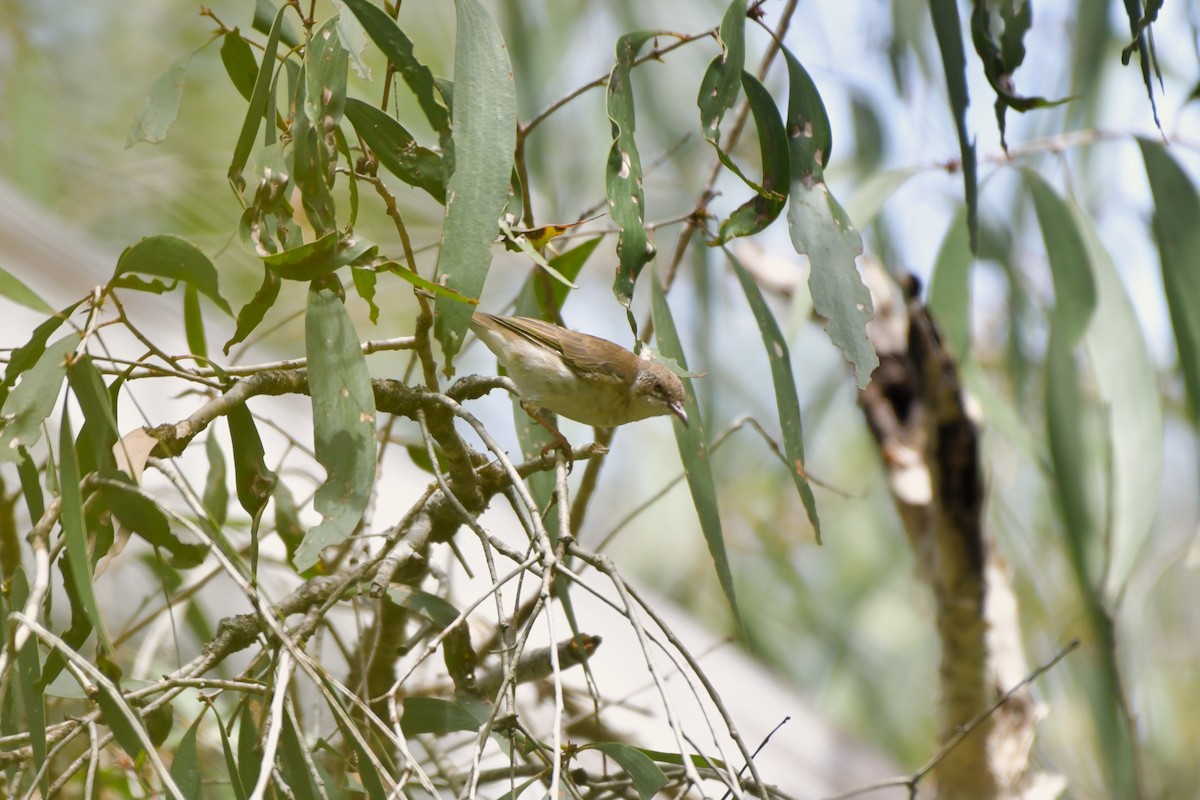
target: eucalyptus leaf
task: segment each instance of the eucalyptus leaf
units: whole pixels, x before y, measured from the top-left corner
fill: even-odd
[[[720,584],[735,618],[741,627],[740,615],[734,591],[733,578],[725,545],[704,425],[695,393],[689,381],[684,381],[686,396],[684,407],[690,424],[686,427],[679,420],[673,420],[676,439],[688,484],[697,514]],[[662,353],[685,369],[687,365],[665,294],[657,279],[651,282],[651,306],[657,339]]]
[[[45,349],[32,369],[26,370],[21,380],[7,397],[0,412],[0,461],[18,462],[22,458],[20,448],[28,448],[40,440],[43,421],[54,411],[63,381],[67,376],[68,361],[81,341],[81,335],[75,331],[62,337]]]
[[[618,266],[613,291],[618,301],[628,309],[632,301],[634,286],[642,269],[655,255],[656,251],[644,226],[645,195],[642,186],[643,173],[635,136],[635,119],[633,89],[630,74],[637,56],[645,44],[658,34],[653,31],[641,31],[621,36],[616,46],[616,61],[609,78],[607,93],[607,111],[611,126],[613,140],[606,167],[606,194],[611,217],[619,229],[617,245]],[[634,323],[631,311],[629,317],[632,327]]]
[[[438,202],[444,205],[446,201],[446,181],[445,166],[440,155],[419,145],[414,138],[403,126],[384,111],[354,98],[347,98],[344,114],[358,134],[388,171],[407,184],[425,191]]]
[[[367,34],[393,66],[415,95],[426,118],[442,140],[444,150],[449,144],[451,132],[450,115],[445,104],[441,102],[432,72],[415,58],[411,41],[383,9],[367,0],[340,0],[355,15]]]
[[[1189,418],[1194,430],[1200,430],[1200,305],[1195,301],[1200,295],[1200,270],[1196,270],[1196,258],[1200,250],[1200,196],[1189,176],[1161,143],[1148,139],[1138,139],[1155,204],[1152,226],[1159,252],[1164,291],[1178,353],[1178,360],[1186,392]]]
[[[630,745],[616,742],[598,742],[585,745],[580,749],[596,749],[608,756],[618,763],[630,777],[637,792],[642,800],[649,800],[668,784],[668,779],[659,767],[642,751]]]
[[[789,143],[778,108],[770,94],[757,79],[748,73],[743,73],[742,81],[756,125],[762,159],[763,182],[760,186],[742,177],[756,192],[755,196],[741,205],[721,224],[717,238],[709,244],[722,244],[735,237],[751,235],[764,229],[776,219],[784,208],[790,169]]]
[[[260,124],[269,109],[269,101],[276,65],[276,59],[281,33],[285,28],[284,18],[289,6],[285,4],[276,11],[265,45],[262,58],[252,91],[247,110],[228,171],[229,180],[239,192],[244,186],[242,172],[249,159]]]
[[[425,734],[442,735],[459,731],[477,731],[481,723],[473,714],[458,703],[440,698],[416,696],[410,696],[403,699],[403,713],[400,724],[402,733],[406,736]]]
[[[787,343],[757,284],[736,257],[726,248],[726,254],[743,289],[759,329],[770,365],[788,470],[803,503],[817,543],[821,544],[821,529],[814,497],[804,465],[803,429],[799,402]]]
[[[37,312],[54,314],[54,309],[39,296],[25,285],[21,280],[0,266],[0,295],[5,297],[14,302],[27,307]]]
[[[144,238],[124,251],[120,256],[113,276],[113,280],[132,273],[160,277],[189,284],[206,296],[226,314],[232,317],[232,312],[228,304],[220,294],[216,266],[208,256],[196,245],[181,237],[163,234]]]
[[[878,363],[878,357],[866,334],[866,325],[872,317],[872,300],[857,270],[856,257],[862,253],[862,239],[825,183],[823,171],[832,147],[832,135],[828,117],[816,86],[801,64],[787,49],[783,48],[789,75],[789,105],[786,124],[790,145],[790,167],[791,175],[787,216],[792,243],[797,252],[808,256],[810,264],[809,286],[815,310],[826,319],[828,336],[854,367],[857,386],[864,389]]]
[[[496,224],[505,205],[513,166],[516,137],[516,100],[509,59],[503,39],[493,20],[477,0],[455,0],[457,15],[452,130],[455,166],[447,185],[448,200],[437,270],[439,281],[468,297],[479,297],[491,262],[491,246],[496,234]],[[435,333],[443,349],[447,373],[453,373],[450,363],[462,344],[473,312],[470,307],[439,296],[435,302]]]
[[[177,60],[157,79],[144,100],[127,135],[125,146],[129,148],[139,141],[143,141],[153,144],[161,143],[178,115],[187,70],[195,53],[191,52]]]
[[[961,22],[957,0],[930,0],[930,11],[946,77],[950,107],[955,122],[959,140],[967,217],[967,224],[972,252],[978,252],[978,189],[977,160],[975,144],[969,132],[966,118],[969,99],[966,77],[966,61]]]
[[[293,558],[293,563],[301,572],[315,565],[322,548],[345,541],[361,519],[372,491],[375,475],[375,406],[370,377],[354,326],[338,294],[316,282],[309,289],[306,316],[306,350],[313,417],[316,458],[326,472],[326,480],[316,492],[313,505],[323,520],[309,530]]]

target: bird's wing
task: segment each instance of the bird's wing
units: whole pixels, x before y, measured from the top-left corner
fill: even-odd
[[[556,325],[538,319],[523,317],[499,317],[480,313],[479,316],[483,316],[490,327],[499,327],[510,331],[520,336],[562,354],[562,349],[559,339],[559,332],[565,330]]]
[[[573,331],[542,320],[524,317],[497,318],[489,315],[487,319],[530,340],[550,348],[561,354],[570,368],[580,373],[630,384],[637,375],[630,372],[636,365],[634,354],[622,347],[605,339]]]
[[[564,331],[560,341],[560,348],[566,362],[579,373],[602,377],[624,385],[631,385],[636,378],[637,366],[637,357],[627,349],[605,339],[571,331]]]

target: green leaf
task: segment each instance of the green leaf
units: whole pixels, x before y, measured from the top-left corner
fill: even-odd
[[[1143,80],[1151,106],[1156,127],[1161,131],[1161,125],[1158,114],[1153,85],[1152,74],[1162,83],[1162,76],[1153,37],[1149,35],[1149,26],[1157,15],[1157,9],[1162,6],[1163,0],[1158,0],[1143,4],[1129,0],[1125,0],[1124,4],[1133,36],[1132,42],[1121,50],[1121,65],[1127,65],[1134,51],[1137,51]],[[1146,9],[1146,17],[1140,14],[1144,5]],[[1109,31],[1105,27],[1104,32],[1106,38]]]
[[[184,290],[183,314],[186,338],[190,353],[207,359],[207,344],[199,301],[199,294],[195,287],[189,284]]]
[[[68,367],[68,379],[69,385],[84,414],[85,420],[77,445],[78,457],[81,469],[85,473],[94,470],[107,477],[118,474],[113,449],[119,439],[113,399],[102,377],[89,356],[85,353],[75,358]]]
[[[685,758],[679,753],[672,753],[643,748],[636,748],[641,752],[656,762],[682,766]],[[726,763],[719,759],[702,755],[690,754],[686,758],[698,768],[708,768],[727,769]]]
[[[277,482],[274,487],[272,497],[274,501],[275,519],[275,530],[284,543],[289,559],[294,558],[295,551],[304,538],[305,530],[299,516],[299,510],[292,494],[285,483]]]
[[[250,789],[255,786],[258,773],[261,768],[263,755],[259,728],[255,720],[255,716],[250,703],[245,703],[239,716],[237,750],[237,766],[240,772],[240,778],[242,786]]]
[[[387,590],[387,595],[390,600],[397,605],[408,609],[419,614],[441,630],[451,625],[458,617],[460,612],[455,606],[443,598],[405,585],[394,585]]]
[[[359,207],[359,179],[352,167],[348,167],[349,177],[348,190],[350,211],[348,220],[344,226],[346,230],[353,230],[357,224]],[[349,148],[345,133],[340,126],[335,128],[333,132],[336,148],[348,165],[353,165],[355,162]]]
[[[815,179],[822,179],[820,172],[828,165],[832,148],[832,130],[824,104],[816,85],[801,64],[787,48],[783,48],[789,76],[789,104],[787,118],[787,132],[791,145],[792,168],[793,176],[811,176]]]
[[[227,773],[236,800],[247,800],[247,793],[243,787],[238,768],[238,763],[236,758],[224,724],[220,718],[215,706],[213,706],[214,714],[217,719],[217,727],[220,735]]]
[[[550,262],[546,260],[544,256],[535,249],[533,244],[527,236],[516,233],[504,218],[500,218],[499,226],[505,240],[506,247],[523,253],[550,276],[570,290],[579,288],[568,278],[557,271]]]
[[[371,493],[375,476],[375,407],[369,372],[352,322],[341,300],[335,292],[314,282],[309,291],[306,313],[306,350],[313,417],[316,458],[326,472],[326,481],[316,492],[313,505],[323,521],[309,530],[293,559],[293,563],[301,572],[315,565],[323,548],[344,541],[361,519]]]
[[[116,281],[120,276],[136,273],[160,277],[189,284],[206,296],[226,314],[232,317],[232,312],[228,304],[219,293],[217,272],[214,263],[199,247],[183,238],[171,235],[158,235],[144,238],[124,251],[119,258],[112,280]]]
[[[403,714],[401,718],[401,732],[407,737],[423,734],[443,735],[459,731],[477,731],[481,724],[475,715],[458,703],[438,698],[417,696],[405,697],[403,703]]]
[[[966,113],[969,102],[966,77],[966,63],[961,22],[956,0],[931,0],[930,5],[931,14],[946,77],[951,111],[954,117],[960,145],[967,214],[967,222],[972,252],[978,252],[978,182],[975,144],[967,128]]]
[[[16,277],[0,266],[0,294],[12,301],[39,312],[54,314],[54,309]]]
[[[223,346],[223,351],[227,356],[232,346],[242,341],[260,324],[266,313],[274,304],[279,292],[282,282],[278,274],[269,267],[265,267],[263,283],[252,299],[238,312],[235,333]]]
[[[72,331],[45,349],[33,367],[29,369],[9,395],[0,411],[0,462],[21,460],[20,447],[30,447],[40,439],[42,424],[54,409],[67,371],[67,362],[81,341],[81,334]]]
[[[264,34],[269,34],[275,22],[276,7],[272,0],[254,0],[254,12],[252,22],[252,29]],[[285,21],[281,27],[280,40],[290,48],[298,48],[301,42],[293,27]]]
[[[276,58],[281,31],[284,25],[284,16],[288,8],[286,3],[277,12],[272,23],[247,110],[228,172],[229,179],[239,193],[244,186],[242,172],[249,158],[260,123],[268,111],[268,101],[271,96],[271,88],[276,65]]]
[[[330,140],[326,142],[328,159],[335,159],[332,143],[332,132],[341,120],[346,102],[346,88],[349,54],[342,45],[335,16],[327,20],[314,32],[305,52],[305,64],[306,92],[304,108],[305,114],[312,126]],[[330,163],[323,158],[323,163]]]
[[[103,486],[100,491],[106,505],[121,525],[142,538],[153,547],[165,549],[171,555],[170,566],[177,569],[191,569],[203,563],[208,553],[207,546],[195,543],[183,543],[171,531],[169,521],[164,513],[153,500],[137,491],[135,487],[125,490],[110,486]]]
[[[224,34],[220,51],[222,62],[231,81],[236,89],[247,102],[251,99],[259,68],[250,46],[235,27]]]
[[[587,241],[550,259],[549,264],[569,281],[575,281],[578,277],[587,261],[601,242],[601,237]],[[556,281],[546,281],[540,273],[534,273],[526,284],[539,296],[538,307],[543,313],[560,310],[570,290],[568,286]],[[549,287],[550,302],[545,302],[544,291],[538,291],[537,287],[548,287]]]
[[[391,273],[417,287],[437,297],[443,297],[453,302],[476,306],[478,302],[477,298],[468,297],[446,287],[423,278],[417,273],[410,270],[405,266],[396,262],[387,262],[378,268],[386,269]]]
[[[811,266],[809,284],[815,310],[826,319],[828,336],[854,367],[858,388],[865,388],[879,359],[866,335],[866,325],[872,316],[871,297],[858,272],[855,260],[862,251],[861,237],[824,182],[823,171],[833,142],[829,121],[817,89],[803,67],[787,49],[783,49],[788,66],[790,90],[787,129],[790,142],[790,202],[787,215],[792,243],[797,252],[808,256]]]
[[[955,216],[944,238],[936,260],[928,291],[928,306],[952,352],[960,364],[971,358],[971,323],[970,274],[973,261],[964,210]]]
[[[1046,405],[1047,435],[1057,491],[1056,498],[1065,523],[1068,551],[1079,590],[1088,597],[1095,589],[1094,566],[1091,562],[1099,530],[1093,512],[1094,504],[1089,492],[1092,468],[1082,422],[1086,406],[1075,361],[1075,349],[1087,329],[1095,308],[1096,294],[1089,256],[1074,218],[1061,198],[1034,171],[1026,170],[1024,176],[1029,186],[1045,244],[1055,288],[1056,302],[1051,321],[1046,357]]]
[[[291,133],[292,161],[292,184],[300,190],[303,211],[316,235],[323,238],[336,232],[336,205],[331,189],[334,175],[325,168],[330,165],[327,152],[332,147],[327,147],[323,128],[313,125],[307,113],[297,112],[293,118]],[[310,105],[307,92],[307,66],[301,69],[300,78],[295,87],[294,108],[301,109]]]
[[[345,710],[339,707],[335,713],[335,721],[352,753],[346,754],[353,756],[362,788],[370,800],[391,800],[392,795],[385,789],[377,766],[378,758],[374,750],[370,749],[363,740],[362,735],[352,727]],[[329,681],[324,681],[322,689],[329,696],[335,696],[335,690]]]
[[[613,287],[614,295],[623,306],[630,310],[635,283],[642,269],[654,256],[656,251],[644,226],[645,199],[642,184],[643,173],[635,138],[634,98],[630,74],[637,55],[645,44],[657,35],[655,31],[641,31],[622,36],[617,42],[615,64],[609,78],[607,93],[607,113],[610,120],[613,140],[606,167],[606,194],[611,216],[619,230],[616,249],[619,263]],[[635,321],[629,311],[631,328]]]
[[[348,264],[358,263],[374,257],[379,247],[366,239],[353,233],[344,234],[337,231],[330,231],[315,241],[278,253],[266,256],[262,259],[269,271],[273,271],[284,279],[310,281],[327,275]]]
[[[291,139],[266,145],[255,151],[249,171],[255,183],[253,200],[239,218],[238,237],[246,251],[260,258],[303,244],[304,232],[294,219],[295,213],[292,203],[294,180],[294,146]]]
[[[1007,151],[1005,136],[1006,109],[1011,108],[1021,113],[1034,108],[1052,107],[1067,102],[1070,98],[1053,101],[1040,97],[1026,97],[1015,94],[1013,75],[1025,58],[1024,36],[1032,24],[1033,2],[983,2],[976,0],[971,17],[972,40],[989,82],[996,93],[995,113],[1003,147]],[[999,24],[1001,32],[998,40],[993,28],[993,21]]]
[[[174,727],[174,707],[170,701],[145,712],[142,718],[145,729],[152,745],[156,748],[162,746],[173,731]]]
[[[362,267],[352,267],[351,272],[352,281],[357,294],[367,303],[369,310],[369,319],[372,324],[377,324],[380,310],[375,301],[377,274],[374,269]]]
[[[317,800],[321,795],[313,782],[308,766],[311,757],[306,755],[301,735],[291,714],[285,709],[284,717],[282,721],[281,744],[279,755],[280,768],[285,781],[296,800]]]
[[[649,800],[668,783],[668,778],[649,757],[637,748],[626,744],[614,742],[598,742],[584,745],[579,750],[593,749],[598,750],[616,761],[629,775],[635,788],[642,800]]]
[[[708,244],[713,245],[723,244],[733,238],[757,233],[772,224],[784,208],[786,197],[783,192],[789,181],[789,145],[780,114],[773,98],[757,79],[748,73],[743,73],[742,82],[746,90],[747,100],[754,116],[762,159],[763,183],[759,186],[747,180],[756,191],[756,195],[741,205],[721,224],[717,238]]]
[[[129,148],[141,140],[155,145],[164,140],[166,133],[177,117],[180,106],[186,72],[195,53],[191,52],[180,58],[163,73],[152,86],[137,113],[127,136],[125,147]]]
[[[233,454],[236,491],[241,506],[254,520],[270,498],[273,487],[277,484],[277,476],[266,466],[263,447],[252,415],[244,403],[232,406],[227,415]]]
[[[1111,539],[1111,559],[1106,590],[1110,598],[1120,597],[1138,555],[1150,535],[1157,507],[1146,499],[1157,496],[1163,468],[1163,415],[1158,376],[1142,328],[1115,264],[1082,209],[1073,202],[1069,207],[1077,222],[1088,253],[1097,294],[1095,313],[1083,339],[1107,417],[1112,475],[1106,495],[1110,511],[1107,516]]]
[[[149,738],[145,730],[139,732],[138,726],[131,718],[133,713],[124,699],[105,682],[100,682],[95,697],[101,712],[101,721],[109,727],[118,743],[135,762],[144,751],[143,738]]]
[[[202,498],[205,509],[214,524],[221,528],[227,520],[229,496],[227,481],[227,469],[225,457],[219,442],[215,435],[215,429],[210,427],[205,443],[205,451],[209,466]]]
[[[549,320],[558,320],[563,305],[570,291],[569,287],[560,281],[553,280],[547,273],[536,270],[529,274],[517,298],[515,314],[519,316],[526,316]],[[601,242],[601,236],[587,241],[550,259],[549,264],[569,281],[575,282],[587,261]],[[537,443],[539,452],[541,446],[550,440]]]
[[[1023,174],[1029,186],[1045,244],[1054,284],[1056,301],[1053,324],[1063,338],[1063,343],[1071,348],[1079,342],[1091,319],[1096,303],[1096,292],[1088,252],[1076,222],[1067,205],[1035,171],[1026,169]]]
[[[513,166],[516,137],[515,92],[506,47],[496,25],[477,0],[455,0],[457,17],[453,107],[452,116],[455,167],[446,187],[448,200],[437,272],[440,282],[469,297],[479,297],[491,262],[491,245],[496,235],[496,225],[505,205]],[[473,309],[440,297],[436,301],[435,331],[443,350],[448,374],[451,360],[463,343]]]
[[[414,93],[426,118],[441,138],[443,150],[447,151],[451,133],[450,114],[439,98],[432,72],[414,57],[412,43],[385,11],[367,0],[342,0],[343,4],[353,12],[369,36]],[[456,81],[459,74],[456,68]]]
[[[305,50],[304,87],[302,106],[304,111],[303,118],[298,113],[293,125],[294,179],[301,189],[304,209],[319,236],[336,228],[335,204],[331,192],[335,182],[338,151],[335,133],[344,113],[349,55],[339,40],[336,17],[327,20],[314,32]]]
[[[1065,525],[1067,551],[1079,591],[1085,596],[1090,596],[1094,587],[1093,567],[1090,558],[1098,534],[1088,492],[1088,448],[1083,435],[1081,413],[1085,406],[1074,358],[1074,343],[1061,324],[1052,324],[1046,355],[1045,372],[1046,387],[1045,398],[1047,437],[1056,489],[1055,497]]]
[[[38,363],[45,351],[47,341],[67,320],[81,302],[77,302],[46,319],[35,328],[29,340],[24,344],[11,352],[3,379],[0,383],[0,408],[6,403],[11,387],[15,384],[18,377]]]
[[[718,40],[724,51],[710,63],[703,77],[697,100],[699,109],[702,132],[706,140],[717,148],[724,162],[728,157],[720,148],[720,123],[724,115],[737,101],[740,91],[745,60],[745,39],[744,34],[747,0],[733,0],[727,9],[720,26]]]
[[[37,636],[29,636],[17,654],[14,676],[17,683],[24,714],[21,727],[29,733],[33,764],[40,765],[45,762],[47,749],[45,693],[39,685],[42,677]],[[9,608],[4,609],[4,619],[8,618],[7,611],[11,608],[23,608],[28,596],[28,583],[23,569],[19,564],[12,577]],[[47,777],[42,783],[42,794],[47,797],[49,781]]]
[[[740,616],[735,597],[733,581],[725,546],[707,445],[707,436],[694,391],[689,381],[683,381],[686,392],[685,411],[690,422],[685,428],[680,421],[673,421],[676,439],[692,498],[721,587],[740,626]],[[650,281],[652,314],[657,340],[663,355],[672,359],[686,371],[687,365],[664,291],[656,278]]]
[[[348,98],[346,102],[345,115],[357,133],[377,157],[381,165],[406,184],[424,190],[439,203],[444,205],[446,201],[446,172],[442,157],[438,154],[419,145],[405,128],[385,112],[355,98]]]
[[[72,579],[71,559],[69,554],[64,557],[59,569],[70,612],[70,625],[60,636],[70,649],[80,651],[94,629],[88,613]],[[48,653],[44,661],[39,686],[39,691],[45,692],[56,680],[66,666],[67,659],[62,650],[56,648]]]
[[[1196,267],[1196,258],[1200,250],[1200,196],[1188,175],[1160,143],[1149,139],[1138,139],[1155,204],[1152,226],[1160,257],[1164,293],[1169,311],[1187,398],[1187,409],[1194,430],[1200,430],[1200,308],[1195,301],[1200,295],[1200,271]]]
[[[21,495],[25,501],[30,520],[40,520],[45,512],[45,503],[38,468],[26,448],[18,448],[20,459],[17,466],[21,489]],[[48,469],[47,478],[52,481],[52,473]]]
[[[372,71],[363,56],[369,38],[364,28],[353,13],[349,14],[343,13],[343,3],[335,1],[335,5],[338,9],[337,26],[339,36],[349,55],[351,65],[359,77],[368,82],[372,80]]]
[[[203,711],[187,730],[175,748],[170,770],[171,777],[187,800],[199,800],[204,797],[202,775],[197,742],[198,729],[204,716]]]
[[[756,320],[770,364],[785,452],[790,473],[814,530],[817,543],[821,545],[821,530],[814,497],[804,466],[803,432],[800,408],[787,343],[757,284],[732,253],[724,249],[742,287]]]
[[[88,547],[88,535],[85,526],[79,473],[69,415],[69,404],[64,406],[60,432],[59,475],[61,506],[60,523],[65,541],[68,558],[68,576],[89,623],[97,633],[102,653],[109,654],[113,651],[95,596],[91,568],[92,562]]]

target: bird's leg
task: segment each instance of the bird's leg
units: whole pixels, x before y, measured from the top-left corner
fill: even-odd
[[[542,448],[542,455],[544,456],[556,450],[562,451],[568,463],[568,470],[572,465],[572,449],[569,442],[556,426],[554,416],[546,410],[526,402],[521,402],[522,407],[530,417],[548,431],[553,440]]]

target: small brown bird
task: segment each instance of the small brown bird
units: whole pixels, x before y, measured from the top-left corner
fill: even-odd
[[[538,411],[544,409],[595,427],[612,427],[658,415],[673,414],[686,426],[688,421],[684,408],[685,392],[680,378],[659,362],[639,357],[627,349],[605,339],[572,331],[538,319],[500,316],[475,312],[470,327],[483,343],[497,356],[520,391],[523,405],[530,414],[554,433],[562,444],[561,435]]]

